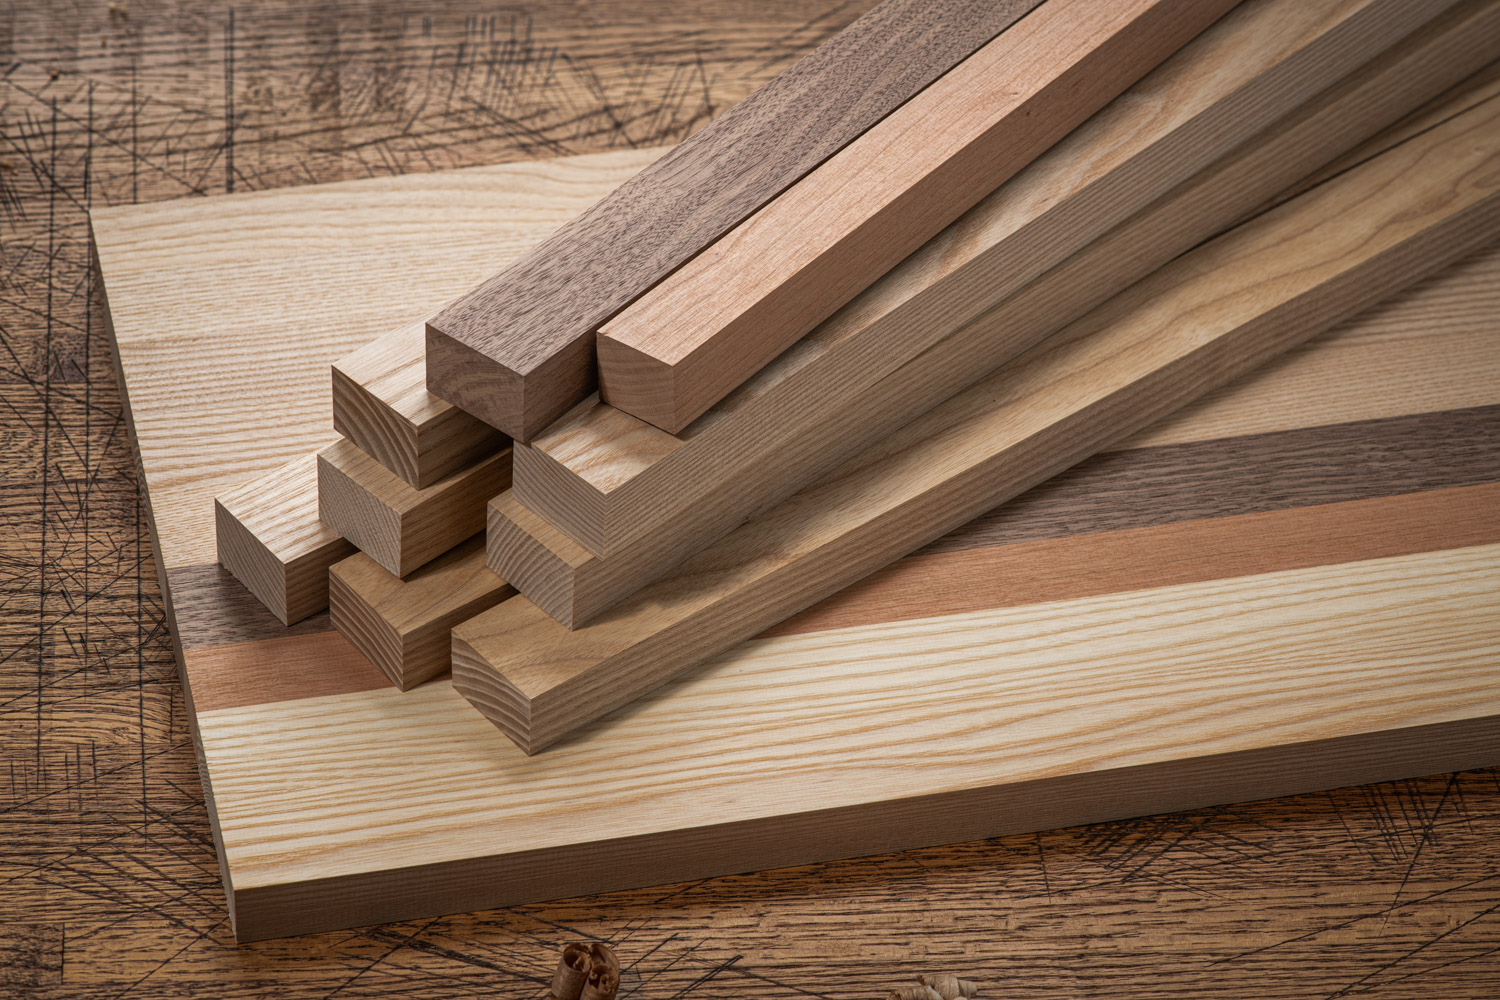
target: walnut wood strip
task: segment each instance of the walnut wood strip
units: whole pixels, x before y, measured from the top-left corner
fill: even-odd
[[[184,650],[296,635],[310,635],[331,631],[333,627],[326,612],[312,615],[288,627],[277,618],[219,563],[171,567],[165,572],[175,635]]]
[[[394,575],[405,576],[483,530],[485,501],[510,486],[511,456],[508,447],[421,490],[413,488],[351,442],[343,439],[317,453],[317,506],[319,518]]]
[[[1077,322],[1009,368],[955,397],[814,486],[739,529],[642,591],[598,624],[569,633],[523,597],[513,599],[454,629],[454,685],[526,752],[535,752],[610,710],[922,545],[1306,338],[1493,240],[1500,225],[1500,101],[1490,101],[1194,251]]]
[[[601,397],[613,406],[675,434],[685,426],[1233,7],[1236,0],[1051,0],[977,52],[602,326],[597,346]]]
[[[336,531],[319,520],[316,456],[306,455],[215,499],[214,507],[218,561],[250,590],[282,624],[292,624],[328,607],[327,567],[352,553],[355,548]]]
[[[683,143],[527,254],[438,313],[427,326],[428,384],[432,391],[520,440],[527,440],[593,389],[594,331],[615,313],[1031,10],[1040,0],[888,0]]]
[[[403,578],[393,575],[364,553],[357,553],[330,568],[330,609],[332,625],[389,677],[394,685],[404,691],[450,670],[450,628],[514,595],[516,591],[486,567],[483,537],[476,536]]]
[[[313,699],[390,687],[388,679],[336,631],[318,634],[277,637],[213,647],[184,650],[184,665],[196,713]]]
[[[425,380],[424,324],[415,323],[390,332],[332,364],[333,421],[335,429],[416,489],[422,489],[496,451],[506,444],[504,436],[483,422],[427,391]]]
[[[762,634],[766,638],[1126,592],[1500,542],[1500,482],[1472,486],[1119,530],[1102,535],[1078,535],[910,556],[879,571]]]
[[[1021,223],[1057,196],[1094,177],[1077,166],[1128,154],[1172,122],[1172,115],[1205,99],[1214,107],[1241,107],[1236,98],[1213,104],[1221,86],[1254,74],[1254,61],[1226,58],[1244,39],[1219,33],[1231,24],[1255,24],[1278,40],[1281,21],[1301,30],[1315,7],[1297,4],[1295,17],[1265,25],[1261,12],[1286,13],[1280,5],[1254,4],[1236,11],[1131,91],[1130,101],[1113,104],[677,437],[594,400],[583,404],[516,454],[516,496],[595,554],[611,554],[638,537],[653,536],[658,551],[683,528],[683,514],[704,503],[788,493],[798,483],[746,471],[767,454],[786,447],[789,432],[829,421],[848,408],[861,371],[888,372],[905,350],[903,338],[918,340],[979,314],[1019,277],[1031,277],[1073,249],[1097,221],[1087,212],[1061,247],[1030,242]],[[1070,263],[1065,275],[1081,289],[1054,302],[1059,325],[1173,257],[1220,232],[1274,193],[1481,66],[1500,44],[1500,5],[1488,3],[1453,11],[1276,124],[1249,145]],[[934,385],[929,406],[983,374],[989,357],[998,364],[1021,334],[1002,328],[1000,344],[979,358],[972,343],[948,343],[964,360],[951,387]],[[1345,34],[1337,32],[1312,50],[1334,60],[1350,47]],[[851,426],[855,450],[887,431],[859,421]],[[835,463],[850,431],[813,445]],[[1177,77],[1191,99],[1149,88]],[[1175,177],[1181,164],[1143,161]],[[867,333],[879,350],[855,353]],[[1129,185],[1151,188],[1157,175],[1150,173]],[[1193,157],[1171,142],[1164,144],[1192,166]],[[1021,259],[988,250],[1025,248]],[[1207,140],[1188,148],[1200,154],[1216,144]],[[1285,86],[1289,78],[1275,71],[1268,78]],[[1290,67],[1306,72],[1306,64],[1292,57]],[[911,417],[896,414],[887,430]],[[1372,16],[1357,25],[1384,24]]]

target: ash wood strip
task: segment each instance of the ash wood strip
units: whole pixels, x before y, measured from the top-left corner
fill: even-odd
[[[598,555],[610,554],[637,537],[655,533],[659,550],[694,507],[795,485],[744,470],[785,441],[789,428],[834,420],[852,402],[847,373],[884,362],[880,351],[853,356],[844,350],[864,328],[877,333],[885,323],[914,341],[969,315],[974,303],[994,303],[993,287],[1009,285],[1010,273],[975,266],[1026,218],[1028,205],[1076,182],[1076,165],[1110,153],[1073,157],[1074,147],[1103,131],[1103,150],[1129,150],[1163,125],[1180,106],[1149,90],[1106,110],[762,372],[677,437],[596,401],[586,402],[527,446],[516,448],[517,498]],[[1142,216],[1076,256],[1049,280],[1058,282],[1051,322],[1061,325],[1187,249],[1219,233],[1278,190],[1483,65],[1500,43],[1500,5],[1491,3],[1455,10],[1326,92]],[[1172,80],[1179,71],[1193,101],[1208,99],[1224,82],[1218,73],[1247,69],[1241,60],[1222,60],[1214,38],[1225,24],[1258,20],[1262,10],[1284,13],[1281,6],[1252,5],[1239,9],[1140,85]],[[941,342],[964,359],[951,383],[933,385],[930,404],[959,389],[1007,356],[1007,346],[1025,337],[1002,326],[982,354],[975,337]],[[897,413],[887,429],[863,423],[816,446],[836,462],[841,441],[856,449],[911,417]],[[951,287],[959,294],[936,297],[951,311],[917,315],[925,322],[910,329],[900,321],[931,292]],[[1026,276],[1034,263],[1059,260],[1056,247],[1029,245],[1024,263],[1000,256]],[[1311,7],[1301,4],[1288,25],[1301,29]],[[896,357],[905,347],[886,338],[883,350]],[[1035,200],[1022,197],[1029,187],[1042,192]],[[1032,289],[1032,299],[1047,299],[1045,289]],[[1237,37],[1219,40],[1233,50]],[[1050,328],[1038,321],[1034,337]],[[1132,113],[1144,105],[1144,121]]]
[[[388,676],[394,685],[404,691],[450,670],[450,628],[515,594],[515,590],[486,567],[483,538],[476,536],[404,578],[394,576],[364,553],[357,553],[330,568],[330,613],[333,626]]]
[[[387,690],[206,713],[204,751],[215,771],[225,848],[236,864],[237,930],[249,937],[576,893],[996,834],[1367,779],[1387,767],[1414,774],[1494,759],[1500,704],[1493,681],[1500,644],[1500,546],[1492,545],[1178,587],[753,642],[608,720],[608,739],[571,740],[536,758],[496,744],[495,732],[442,679],[405,694]],[[415,860],[393,876],[391,856]],[[587,838],[579,838],[579,815],[591,817]]]
[[[877,587],[886,576],[902,573],[904,563],[927,555],[1059,537],[1124,530],[1204,518],[1223,517],[1500,481],[1500,405],[1382,420],[1105,453],[1085,461],[850,588]],[[578,609],[598,605],[611,582],[599,574],[618,564],[595,557],[516,500],[511,490],[490,502],[487,535],[491,566],[506,566],[527,584],[517,588],[548,615],[570,629],[584,624]],[[1346,378],[1362,383],[1363,369],[1356,363],[1340,367]],[[974,576],[956,571],[951,578],[955,587],[974,587]],[[1489,318],[1500,333],[1500,304]],[[1500,272],[1497,268],[1493,294],[1500,297]],[[820,615],[821,604],[802,614]],[[923,602],[920,594],[907,596],[915,604]],[[840,604],[841,594],[823,603]]]
[[[432,317],[427,332],[428,384],[432,391],[522,441],[530,438],[593,389],[594,331],[606,320],[1035,7],[1039,0],[888,0],[662,157],[608,198]]]
[[[315,614],[287,627],[219,563],[191,566],[173,567],[166,572],[167,588],[172,596],[171,604],[174,634],[184,650],[296,635],[311,635],[333,630],[326,612]]]
[[[1465,487],[1120,530],[1100,536],[1081,535],[914,555],[881,570],[763,633],[763,637],[835,630],[912,619],[1166,587],[1500,542],[1500,484],[1492,482]]]
[[[217,498],[214,502],[218,562],[232,574],[284,625],[295,623],[328,607],[327,568],[355,550],[339,533],[319,520],[316,456],[309,454]]]
[[[678,432],[821,322],[1232,8],[1236,0],[1051,0],[977,52],[600,327],[597,347],[601,398],[613,406],[672,433]]]
[[[91,230],[106,285],[141,457],[165,567],[214,562],[213,498],[328,443],[331,415],[328,365],[383,332],[420,318],[492,273],[499,263],[519,255],[661,154],[661,149],[642,149],[231,195],[92,209]],[[351,275],[380,275],[380,280],[351,287]]]
[[[502,448],[506,443],[504,436],[483,422],[428,392],[425,383],[424,325],[419,322],[391,331],[332,364],[332,406],[334,428],[413,487],[420,490]]]
[[[1490,101],[1198,249],[1076,322],[1017,364],[960,394],[831,475],[705,550],[592,626],[569,633],[527,600],[515,598],[454,629],[454,684],[527,753],[534,753],[600,716],[1011,497],[1377,300],[1494,240],[1500,214],[1500,101]]]
[[[1081,463],[925,547],[914,556],[1153,526],[1179,521],[1244,515],[1283,509],[1477,485],[1500,480],[1500,405],[1343,424],[1102,453]],[[1361,369],[1345,369],[1351,381],[1363,381]]]
[[[196,713],[205,713],[242,707],[286,703],[390,687],[388,679],[339,633],[330,631],[312,635],[285,636],[217,646],[184,650],[184,665]]]
[[[381,566],[397,576],[405,576],[485,529],[484,505],[487,499],[510,487],[511,455],[508,447],[421,490],[412,487],[348,440],[340,440],[317,453],[317,516]]]

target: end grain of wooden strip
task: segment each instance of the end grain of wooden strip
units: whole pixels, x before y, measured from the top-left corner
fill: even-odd
[[[427,328],[428,384],[432,391],[520,440],[527,440],[593,390],[594,333],[606,320],[1035,7],[1040,0],[888,0],[685,141],[527,254],[432,317]]]
[[[353,553],[355,547],[318,518],[318,487],[317,456],[308,454],[214,500],[217,550],[219,561],[286,626],[325,609],[328,605],[327,567]]]
[[[1270,33],[1273,54],[1279,22],[1307,40],[1303,51],[1335,64],[1369,43],[1363,36],[1374,29],[1390,30],[1389,10],[1373,6],[1313,46],[1311,7],[1300,4],[1292,17],[1267,26],[1261,18],[1287,12],[1279,4],[1242,6],[1125,95],[1131,104],[1112,104],[679,435],[669,434],[595,399],[585,402],[515,455],[517,498],[600,556],[611,554],[643,534],[659,538],[678,530],[683,514],[696,506],[755,489],[771,495],[775,480],[746,472],[769,451],[787,447],[792,428],[836,420],[864,379],[888,373],[910,355],[908,345],[978,316],[1005,293],[1054,264],[1104,228],[1093,228],[1102,209],[1087,197],[1080,206],[1093,209],[1071,222],[1071,238],[1034,241],[1022,223],[1068,191],[1111,190],[1081,167],[1124,155],[1178,114],[1229,86],[1230,129],[1251,125],[1264,110],[1258,101],[1288,99],[1312,73],[1305,60],[1289,57],[1263,86],[1231,86],[1253,76],[1254,62],[1235,46],[1252,44],[1222,29],[1248,23]],[[1067,279],[1081,283],[1088,293],[1058,299],[1060,323],[1077,316],[1175,255],[1207,239],[1245,216],[1279,190],[1476,70],[1492,57],[1500,38],[1500,3],[1470,5],[1451,11],[1290,115],[1112,236],[1068,262]],[[1181,162],[1140,161],[1173,177],[1218,144],[1212,135],[1182,147],[1163,143]],[[972,361],[957,376],[978,379],[991,358],[998,364],[1006,352],[994,349],[981,361],[970,344],[948,345]],[[1125,193],[1151,187],[1160,179],[1156,169],[1130,180],[1131,170],[1117,176]],[[967,383],[935,387],[930,406]],[[1043,211],[1038,222],[1071,212]],[[1220,123],[1213,115],[1199,117],[1200,126]]]
[[[486,567],[484,539],[478,535],[403,578],[396,577],[364,553],[356,553],[330,568],[330,611],[333,626],[404,691],[450,670],[450,628],[514,595],[515,590]]]
[[[425,379],[424,324],[418,322],[387,333],[332,365],[332,399],[334,428],[413,487],[422,489],[500,449],[507,443],[502,433],[427,391]]]
[[[1049,0],[815,170],[602,327],[598,343],[600,392],[606,403],[675,434],[970,208],[1232,8],[1239,0]]]
[[[532,754],[600,716],[941,535],[1327,327],[1491,241],[1500,231],[1500,101],[1493,101],[1423,134],[1181,258],[1062,331],[1012,366],[956,396],[829,476],[707,549],[591,626],[569,633],[523,597],[513,599],[454,629],[454,685],[525,751]]]
[[[319,517],[388,571],[402,577],[485,529],[485,502],[511,485],[511,453],[509,447],[418,491],[350,442],[342,439],[317,453],[317,496]]]

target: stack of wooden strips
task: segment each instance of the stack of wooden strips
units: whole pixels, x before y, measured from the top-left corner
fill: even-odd
[[[219,560],[287,625],[327,607],[336,628],[403,690],[452,669],[455,688],[522,749],[533,754],[1368,307],[1484,247],[1500,231],[1500,0],[890,0],[427,321],[393,330],[332,366],[334,426],[326,447],[217,499]],[[996,568],[977,565],[951,591],[994,589]]]

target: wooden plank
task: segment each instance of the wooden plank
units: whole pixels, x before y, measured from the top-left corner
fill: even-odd
[[[486,500],[509,487],[511,475],[511,449],[503,449],[420,490],[413,488],[351,442],[341,439],[317,453],[317,517],[388,571],[404,577],[483,530]]]
[[[213,501],[218,561],[286,626],[328,608],[328,567],[354,552],[354,546],[319,520],[316,455],[307,455],[222,495]]]
[[[696,506],[743,499],[751,507],[799,485],[788,471],[775,478],[752,472],[756,463],[787,447],[790,429],[835,420],[850,404],[863,377],[888,374],[907,356],[905,340],[920,342],[971,318],[1072,250],[1093,231],[1093,213],[1073,221],[1073,240],[1051,244],[1016,238],[1019,221],[1077,181],[1075,163],[1091,164],[1097,156],[1073,155],[1095,137],[1105,150],[1132,150],[1171,117],[1176,93],[1147,90],[1107,109],[725,400],[680,435],[671,435],[593,398],[516,452],[516,496],[594,554],[609,555],[638,538],[651,538],[662,552]],[[1288,184],[1481,66],[1500,44],[1500,4],[1467,5],[1419,32],[1261,135],[1256,142],[1175,193],[1134,224],[1140,238],[1101,244],[1073,262],[1072,279],[1093,298],[1056,302],[1065,322],[1175,255],[1216,234]],[[1213,75],[1245,69],[1244,62],[1219,58],[1220,27],[1249,22],[1277,31],[1258,19],[1262,11],[1285,13],[1279,5],[1253,4],[1240,8],[1141,84],[1172,80],[1179,66],[1198,101],[1216,93]],[[829,466],[810,465],[813,474],[833,466],[841,442],[886,432],[855,422],[816,447],[830,456]],[[956,377],[972,381],[985,371],[970,346],[954,340],[948,347],[969,352]],[[1305,29],[1313,7],[1297,4],[1298,15],[1283,20],[1292,28]],[[985,253],[998,244],[1026,250],[1018,256]],[[1156,165],[1165,176],[1179,176],[1179,160]],[[1131,184],[1150,188],[1158,175],[1154,170]],[[856,353],[846,348],[869,342],[880,348]],[[723,511],[723,531],[734,524],[734,511]],[[1189,169],[1192,157],[1168,143]],[[1004,334],[1024,347],[1020,331]],[[1252,121],[1262,110],[1242,111]]]
[[[333,428],[412,486],[420,490],[500,449],[506,442],[504,436],[481,421],[427,391],[425,381],[424,325],[417,322],[389,332],[332,364]]]
[[[520,440],[527,440],[593,389],[594,331],[607,319],[1035,7],[1037,0],[888,0],[676,148],[613,195],[434,316],[427,327],[428,385],[434,392]]]
[[[486,567],[483,539],[477,536],[402,578],[393,575],[364,553],[357,553],[333,565],[329,572],[331,625],[404,691],[450,670],[450,628],[515,594],[515,590]]]
[[[1500,100],[1493,100],[1405,143],[1185,256],[1055,335],[1012,366],[976,384],[817,483],[708,548],[592,626],[570,633],[525,598],[515,598],[454,629],[454,685],[527,753],[535,753],[571,732],[1011,497],[1392,292],[1493,240],[1500,227]]]
[[[962,63],[602,326],[598,343],[600,391],[605,402],[675,434],[740,384],[1228,11],[1238,0],[1051,0]]]

